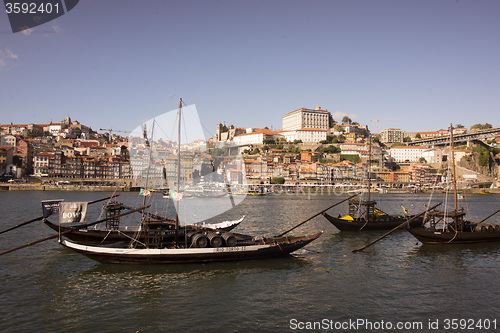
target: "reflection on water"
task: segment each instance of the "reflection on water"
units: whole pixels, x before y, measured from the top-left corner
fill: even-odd
[[[1,296],[0,311],[2,331],[30,331],[35,327],[42,331],[110,332],[209,331],[289,331],[289,321],[293,318],[304,321],[319,321],[325,318],[338,321],[361,318],[390,321],[442,319],[447,318],[496,318],[500,289],[499,269],[500,244],[485,244],[442,246],[423,246],[405,231],[397,231],[361,252],[351,252],[379,237],[381,232],[339,232],[320,215],[291,233],[295,234],[312,233],[325,228],[325,234],[313,243],[291,256],[266,260],[221,263],[156,266],[135,266],[103,265],[60,247],[55,239],[0,257]],[[277,235],[343,198],[335,196],[309,196],[269,195],[264,197],[247,198],[236,208],[217,218],[232,219],[246,215],[245,221],[234,231],[262,235]],[[101,193],[0,192],[0,229],[40,215],[40,199],[61,198],[67,200],[92,200],[105,196]],[[0,248],[6,249],[52,234],[51,230],[40,222],[0,235]],[[401,211],[401,203],[414,214],[430,201],[427,195],[376,195],[380,208],[389,213]],[[498,195],[482,196],[469,196],[474,210],[469,214],[482,218],[497,209]],[[135,193],[124,193],[119,197],[133,206],[140,206],[142,198]],[[346,204],[332,209],[332,214],[345,213]]]

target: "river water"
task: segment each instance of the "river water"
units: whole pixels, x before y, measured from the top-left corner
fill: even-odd
[[[222,263],[155,266],[125,266],[100,264],[60,246],[54,239],[0,257],[0,331],[5,332],[282,332],[313,331],[454,332],[494,332],[500,330],[500,244],[452,245],[422,245],[406,231],[397,231],[362,252],[350,252],[379,237],[384,232],[341,233],[320,215],[295,230],[290,234],[310,234],[324,228],[326,232],[319,239],[290,256],[273,259]],[[293,226],[346,196],[302,193],[296,195],[270,195],[263,197],[249,197],[219,219],[236,219],[246,214],[245,221],[234,231],[262,235],[275,235]],[[75,192],[0,192],[0,230],[41,215],[41,200],[89,201],[101,198],[107,193]],[[379,208],[389,213],[402,213],[401,203],[412,213],[422,212],[425,204],[444,200],[443,195],[403,194],[382,194],[374,196]],[[0,235],[0,251],[54,234],[40,221]],[[465,201],[469,219],[480,219],[499,209],[500,195],[468,195]],[[138,207],[142,203],[137,193],[122,193],[120,199]],[[344,213],[347,206],[343,204],[330,210],[333,215]],[[489,221],[500,225],[500,214]]]

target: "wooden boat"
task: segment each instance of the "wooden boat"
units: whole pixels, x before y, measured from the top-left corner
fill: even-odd
[[[195,263],[257,259],[261,259],[287,255],[305,246],[323,234],[323,230],[315,234],[307,236],[283,237],[255,239],[251,236],[229,233],[221,233],[220,239],[229,239],[222,242],[215,241],[219,246],[194,247],[198,244],[210,244],[206,235],[198,233],[190,237],[191,245],[179,247],[130,248],[126,246],[116,247],[90,246],[79,244],[65,240],[59,241],[62,245],[99,262],[109,264],[166,264]],[[208,240],[199,241],[206,236]]]
[[[139,225],[131,226],[120,225],[117,219],[108,220],[105,225],[102,224],[90,226],[80,222],[76,223],[65,223],[63,224],[51,222],[48,218],[42,221],[56,232],[64,232],[70,230],[72,231],[65,236],[69,239],[82,244],[110,244],[120,242],[128,241],[132,239],[136,239],[140,242],[144,242],[145,237],[143,231]],[[244,216],[237,220],[229,221],[225,221],[217,223],[204,223],[199,225],[187,226],[182,228],[183,233],[189,232],[193,230],[197,230],[230,231],[237,227],[243,220],[246,217]],[[163,231],[171,234],[171,238],[174,238],[175,225],[174,221],[156,216],[156,218],[149,218],[150,221],[155,221],[162,224]]]
[[[425,228],[408,227],[408,231],[421,242],[425,244],[458,244],[471,243],[494,242],[500,241],[500,225],[482,222],[476,223],[465,220],[465,212],[462,210],[446,212],[437,211],[429,213],[425,221]]]
[[[367,195],[367,200],[360,200],[356,198],[349,199],[348,214],[342,217],[342,216],[335,217],[324,212],[323,216],[338,229],[341,231],[359,231],[382,230],[391,230],[414,216],[406,216],[406,209],[403,207],[405,211],[405,215],[390,215],[375,207],[376,201],[370,200],[371,190],[371,164],[368,160],[369,168]],[[415,218],[410,223],[415,226],[420,225],[423,219],[419,218]],[[369,132],[369,156],[371,159],[371,135]]]
[[[335,217],[325,212],[322,215],[340,231],[358,231],[381,230],[389,230],[403,223],[414,216],[396,215],[390,215],[376,208],[375,209],[376,202],[359,200],[354,198],[354,199],[349,200],[349,211],[348,215],[341,217]],[[422,224],[422,218],[416,218],[409,223],[415,227]]]
[[[451,144],[452,166],[454,205],[454,209],[447,212],[434,211],[429,213],[425,218],[423,224],[419,227],[410,226],[407,228],[410,233],[421,242],[425,244],[455,244],[472,243],[495,242],[500,241],[500,225],[485,223],[486,220],[500,211],[498,210],[479,222],[466,221],[465,217],[465,213],[463,209],[458,209],[455,162],[454,154],[453,127],[450,125],[450,138]]]
[[[172,229],[172,224],[150,217],[144,218],[140,220],[142,240],[135,237],[130,241],[113,244],[109,246],[93,246],[80,244],[60,238],[60,244],[99,262],[118,264],[157,264],[190,263],[251,259],[261,259],[289,254],[305,246],[320,236],[323,231],[311,235],[286,237],[282,234],[276,237],[264,238],[256,238],[252,236],[223,231],[192,229],[188,226],[180,226],[177,213]],[[179,193],[180,184],[181,156],[181,129],[182,100],[180,98],[178,111],[177,168],[177,179],[170,182],[177,185],[176,193]],[[176,211],[179,212],[180,200],[176,200]],[[72,234],[71,230],[67,232],[68,236]]]

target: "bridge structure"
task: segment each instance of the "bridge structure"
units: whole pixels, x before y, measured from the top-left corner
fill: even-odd
[[[483,130],[471,133],[463,134],[453,135],[454,143],[469,143],[472,141],[484,140],[491,139],[495,137],[500,136],[500,127],[490,128],[492,129]],[[435,137],[437,138],[424,139],[411,142],[408,142],[408,146],[444,146],[450,144],[450,137],[448,136]]]

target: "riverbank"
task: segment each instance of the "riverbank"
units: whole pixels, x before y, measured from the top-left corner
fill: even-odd
[[[102,185],[85,185],[63,184],[43,184],[23,183],[21,184],[4,184],[0,185],[0,191],[64,191],[115,192],[129,192],[138,191],[137,187]],[[338,193],[347,192],[345,193],[367,192],[366,188],[346,187],[339,186],[303,185],[286,186],[274,185],[259,185],[257,186],[267,188],[267,193],[278,192],[301,192],[305,194],[312,193],[318,194],[321,193]],[[376,188],[372,190],[374,193],[385,194],[416,193],[431,193],[442,192],[442,190],[430,189],[396,188]],[[475,188],[466,187],[458,189],[460,193],[469,194],[500,194],[500,188]]]
[[[113,191],[122,192],[127,192],[134,191],[134,188],[118,186],[102,185],[71,185],[61,184],[63,185],[55,184],[33,184],[25,183],[23,184],[4,184],[0,185],[0,190],[7,191],[90,191],[115,192]]]

